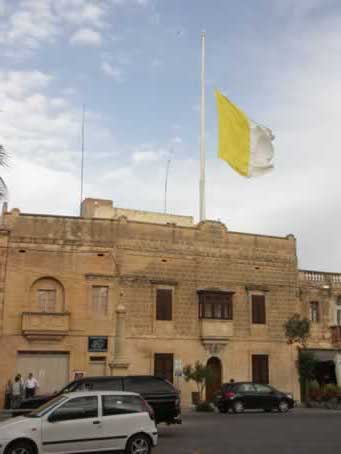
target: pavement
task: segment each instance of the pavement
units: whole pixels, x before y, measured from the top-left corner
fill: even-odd
[[[183,417],[183,424],[178,426],[171,426],[159,425],[159,446],[153,450],[153,454],[277,454],[332,454],[341,453],[341,411],[318,409],[295,408],[286,414],[257,412],[246,412],[241,415],[213,413],[200,413],[185,411]]]

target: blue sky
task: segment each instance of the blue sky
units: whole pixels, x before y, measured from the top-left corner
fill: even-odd
[[[171,156],[168,202],[169,212],[198,216],[200,64],[200,33],[204,29],[207,35],[207,216],[212,219],[221,219],[230,230],[278,235],[296,234],[300,267],[336,271],[341,271],[341,249],[339,235],[341,226],[339,169],[341,165],[339,127],[341,115],[341,41],[340,37],[341,5],[339,1],[317,0],[72,0],[0,0],[0,143],[4,144],[11,155],[10,167],[3,172],[10,190],[9,207],[19,207],[23,212],[78,214],[79,207],[80,125],[82,103],[86,104],[86,125],[85,196],[113,199],[117,206],[160,211],[163,207],[163,188],[166,162]],[[217,159],[216,116],[213,92],[215,87],[219,88],[255,120],[270,127],[275,135],[275,171],[261,178],[248,180],[237,175],[223,162]]]

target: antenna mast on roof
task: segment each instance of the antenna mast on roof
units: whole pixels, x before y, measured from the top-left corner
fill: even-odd
[[[85,128],[85,104],[83,104],[82,112],[82,116],[81,137],[81,172],[80,193],[80,215],[82,215],[81,209],[82,209],[83,194],[84,180],[84,148]]]
[[[165,186],[164,203],[164,211],[166,214],[167,210],[167,195],[168,179],[169,169],[171,161],[171,160],[170,156],[167,161],[166,168]]]

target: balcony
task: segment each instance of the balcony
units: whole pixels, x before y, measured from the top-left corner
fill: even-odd
[[[209,319],[200,319],[200,334],[201,340],[205,348],[209,353],[214,354],[220,353],[224,348],[230,338],[232,338],[234,331],[233,325],[233,321],[229,320]]]
[[[333,345],[333,346],[340,347],[341,347],[341,325],[337,325],[339,326],[332,326],[330,327],[331,335],[331,341]]]
[[[31,340],[59,340],[68,334],[70,327],[70,313],[56,313],[34,312],[24,312],[22,315],[22,334]]]
[[[334,273],[314,271],[304,270],[300,270],[299,273],[299,279],[302,281],[307,281],[318,284],[325,285],[331,285],[329,284],[340,285],[341,283],[341,273]]]

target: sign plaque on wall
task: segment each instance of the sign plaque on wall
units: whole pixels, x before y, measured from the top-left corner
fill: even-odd
[[[90,336],[88,339],[88,351],[91,352],[107,352],[108,348],[108,338],[103,336]]]

